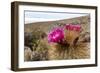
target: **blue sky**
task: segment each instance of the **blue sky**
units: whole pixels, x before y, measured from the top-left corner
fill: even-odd
[[[31,11],[25,11],[25,23],[32,23],[37,22],[48,21],[52,21],[66,19],[78,17],[83,16],[89,15],[87,14],[83,13],[85,14],[77,13],[73,13],[65,12],[67,13],[63,12],[65,13],[53,12],[55,13],[49,12],[45,12]]]

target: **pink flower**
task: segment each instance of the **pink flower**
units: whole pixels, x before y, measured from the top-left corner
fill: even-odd
[[[65,27],[68,31],[69,30],[80,31],[81,29],[81,28],[80,24],[74,25],[76,24],[66,24]]]
[[[60,28],[54,28],[48,35],[48,41],[50,42],[59,43],[63,41],[64,37],[64,33],[63,29],[59,27]]]

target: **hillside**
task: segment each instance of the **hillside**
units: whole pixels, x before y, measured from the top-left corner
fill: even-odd
[[[70,23],[79,24],[81,24],[83,29],[84,29],[84,30],[89,32],[90,28],[90,24],[89,26],[90,22],[89,23],[90,19],[89,16],[82,16],[84,17],[79,17],[70,19],[66,19],[54,21],[43,22],[39,22],[27,24],[25,24],[24,29],[25,32],[30,32],[38,30],[43,31],[47,33],[51,28],[55,26],[59,26],[59,24],[62,25]]]

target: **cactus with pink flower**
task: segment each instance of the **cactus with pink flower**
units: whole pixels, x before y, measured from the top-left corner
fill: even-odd
[[[50,31],[50,33],[48,35],[48,42],[57,43],[62,44],[67,43],[72,44],[72,43],[75,38],[79,36],[81,29],[81,25],[79,24],[74,25],[76,24],[66,24],[63,28],[61,27],[57,27]]]

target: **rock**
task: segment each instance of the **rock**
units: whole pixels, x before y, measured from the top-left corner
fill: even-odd
[[[30,48],[25,46],[24,49],[24,61],[30,61],[31,60],[31,56],[32,52]]]

